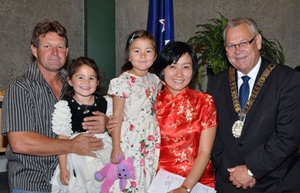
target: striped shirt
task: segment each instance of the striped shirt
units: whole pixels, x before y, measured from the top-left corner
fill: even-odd
[[[51,138],[56,138],[56,135],[52,132],[51,125],[52,112],[54,111],[54,104],[58,101],[53,93],[51,88],[44,78],[37,65],[34,61],[25,74],[17,78],[13,83],[9,85],[6,91],[3,103],[2,112],[3,112],[2,119],[2,133],[14,132],[23,131],[36,132]],[[12,152],[9,144],[6,151],[6,156],[8,160],[8,174],[10,190],[17,189],[30,191],[51,192],[51,185],[49,182],[58,163],[57,156],[36,156],[21,154],[19,154]],[[60,98],[62,97],[67,87],[66,80],[66,71],[61,69],[60,73],[63,87],[61,91]]]

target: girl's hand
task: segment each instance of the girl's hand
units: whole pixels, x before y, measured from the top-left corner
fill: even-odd
[[[125,159],[124,155],[121,149],[122,148],[113,148],[111,155],[110,161],[115,164],[116,164],[120,163],[121,159],[120,161],[118,157],[120,155]]]
[[[107,127],[106,127],[109,133],[111,134],[114,129],[117,125],[118,121],[117,117],[118,119],[118,117],[114,115],[112,115],[108,117],[108,122]]]
[[[66,169],[61,169],[60,174],[60,179],[62,184],[64,185],[68,185],[69,179],[70,179],[70,175],[69,171],[65,168]]]

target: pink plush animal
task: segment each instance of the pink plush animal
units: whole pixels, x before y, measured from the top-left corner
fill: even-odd
[[[109,193],[109,190],[115,181],[115,180],[120,179],[119,184],[120,190],[124,190],[126,184],[126,180],[130,178],[134,180],[136,177],[134,172],[133,159],[130,157],[125,160],[124,161],[123,156],[119,155],[117,159],[121,162],[118,164],[109,163],[103,167],[100,171],[95,172],[94,176],[96,180],[102,181],[105,177],[106,178],[103,184],[101,189],[101,193]]]

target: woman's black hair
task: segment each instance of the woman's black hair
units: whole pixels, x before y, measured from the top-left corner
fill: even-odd
[[[164,81],[164,78],[163,71],[168,65],[175,64],[177,63],[181,56],[187,53],[191,57],[192,61],[192,63],[193,75],[194,75],[197,69],[197,65],[198,61],[197,55],[195,51],[191,46],[184,42],[183,42],[175,41],[177,42],[172,42],[165,45],[158,55],[158,56],[154,64],[154,68],[157,76],[162,80]]]

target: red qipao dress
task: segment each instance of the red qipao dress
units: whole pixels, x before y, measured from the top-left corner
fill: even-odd
[[[213,99],[210,95],[193,90],[186,87],[184,91],[175,96],[166,87],[160,92],[159,92],[156,100],[157,106],[157,118],[161,132],[161,145],[159,161],[159,168],[182,176],[187,177],[197,156],[200,142],[201,131],[217,125],[216,110]],[[213,169],[212,161],[210,160],[199,182],[206,185],[215,188],[215,177]]]

